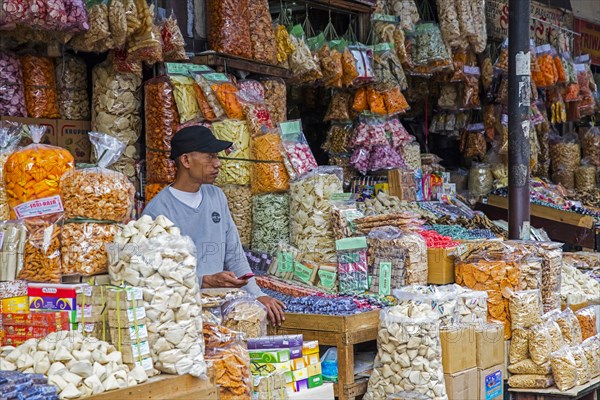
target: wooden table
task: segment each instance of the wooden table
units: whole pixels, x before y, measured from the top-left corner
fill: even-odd
[[[105,392],[94,396],[88,397],[89,400],[164,400],[185,400],[190,399],[219,400],[219,387],[209,380],[203,380],[187,375],[176,376],[172,375],[160,375],[149,379],[144,383],[133,387]]]
[[[269,335],[303,334],[304,340],[318,340],[320,345],[337,346],[338,362],[338,382],[334,387],[335,396],[341,400],[352,400],[366,393],[368,378],[355,379],[354,372],[354,345],[377,340],[379,320],[379,311],[372,311],[349,316],[336,316],[295,314],[285,313],[286,320],[281,327],[269,327]]]
[[[509,391],[515,400],[555,400],[560,399],[583,400],[596,400],[600,399],[600,377],[597,377],[584,385],[577,386],[567,391],[561,392],[555,386],[547,389],[509,389]]]

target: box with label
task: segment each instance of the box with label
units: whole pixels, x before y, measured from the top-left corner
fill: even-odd
[[[302,358],[298,358],[292,359],[290,360],[292,371],[299,370],[306,368],[306,365],[303,358],[301,357]]]
[[[31,310],[30,312],[24,313],[2,313],[0,317],[0,322],[4,325],[40,326],[50,326],[54,327],[58,330],[69,330],[69,318],[67,312],[63,312]]]
[[[247,341],[247,346],[249,350],[259,350],[263,349],[266,350],[286,348],[300,347],[301,348],[303,344],[303,338],[302,334],[295,334],[293,335],[289,335],[269,336],[258,338],[249,338]]]
[[[25,312],[29,311],[29,297],[25,295],[25,296],[16,297],[4,298],[0,301],[0,312],[14,313],[17,312]]]
[[[91,145],[88,134],[91,129],[91,121],[62,120],[57,120],[57,145],[70,151],[77,163],[89,163],[91,154]]]
[[[8,127],[12,125],[12,123],[16,123],[24,125],[33,125],[44,126],[46,130],[39,144],[46,144],[56,146],[58,145],[57,125],[57,121],[53,119],[40,119],[30,118],[14,117],[2,116],[1,118],[3,127]],[[23,147],[32,143],[30,138],[25,138],[20,142]]]
[[[503,365],[497,365],[487,369],[478,369],[478,376],[479,398],[481,400],[503,400],[503,387],[504,383],[503,376]]]
[[[250,350],[249,354],[251,362],[274,363],[286,362],[290,360],[290,349],[281,349],[283,350],[262,351]]]
[[[440,339],[442,347],[442,361],[444,373],[450,374],[476,367],[475,326],[462,326],[454,327],[440,329]]]
[[[15,280],[11,281],[0,282],[0,299],[4,299],[8,298],[28,296],[27,287],[27,282],[23,280]]]
[[[323,385],[323,380],[322,375],[319,374],[319,375],[310,376],[308,379],[308,388],[310,389],[318,387]]]
[[[134,325],[138,325],[146,323],[146,318],[145,307],[141,306],[134,309],[129,309],[117,311],[118,310],[108,310],[108,322],[110,326],[115,327],[122,327]]]
[[[401,200],[408,201],[416,201],[416,194],[417,190],[416,185],[414,172],[407,169],[394,169],[387,172],[389,194],[397,197]]]
[[[453,374],[444,374],[446,389],[449,400],[457,400],[478,399],[479,394],[478,377],[478,372],[477,368],[472,368],[465,371],[458,372]]]
[[[56,284],[40,283],[28,283],[28,290],[29,302],[30,309],[36,309],[66,311],[76,310],[76,302],[77,290],[81,285]]]
[[[447,249],[443,248],[427,248],[428,262],[428,283],[433,284],[449,284],[454,283],[454,263],[456,248],[452,247]]]
[[[322,373],[322,368],[320,363],[318,363],[314,364],[308,365],[307,370],[308,368],[308,373],[309,377],[311,377],[317,375],[321,375]]]
[[[309,354],[311,355],[306,355],[303,357],[306,365],[312,365],[320,362],[319,354]]]
[[[119,347],[117,343],[116,344],[113,337],[113,343],[119,352],[121,351],[123,358],[123,362],[129,364],[133,364],[140,359],[147,358],[147,356],[150,356],[150,347],[148,341],[144,341],[137,343],[122,345]]]
[[[303,343],[302,350],[303,355],[318,354],[319,354],[319,343],[316,339],[312,341],[306,341]]]
[[[251,362],[251,374],[258,376],[265,376],[274,373],[282,373],[291,371],[291,365],[289,361],[288,362],[276,363],[261,363]]]
[[[110,327],[110,336],[113,343],[130,344],[134,344],[148,339],[149,335],[148,334],[147,326],[143,324],[142,325],[132,326],[127,327],[119,329]]]
[[[295,347],[290,347],[290,358],[293,359],[301,358],[303,357],[302,352],[302,348],[301,346],[297,346]]]
[[[310,389],[309,388],[308,384],[309,382],[308,378],[300,380],[297,381],[294,381],[294,388],[295,392],[300,392],[306,390]]]
[[[502,324],[487,324],[482,326],[478,326],[475,333],[476,341],[476,349],[477,367],[481,369],[485,369],[505,362],[504,328]]]
[[[308,378],[308,369],[306,368],[302,368],[304,369],[294,370],[292,372],[292,376],[294,381],[300,381]]]

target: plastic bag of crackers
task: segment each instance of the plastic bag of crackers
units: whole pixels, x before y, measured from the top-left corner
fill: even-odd
[[[216,373],[216,382],[220,389],[220,400],[247,399],[251,398],[252,392],[252,377],[250,371],[250,360],[247,348],[238,333],[222,326],[207,324],[203,324],[203,330],[205,345],[205,359],[207,363],[212,364]]]
[[[224,326],[245,335],[245,338],[255,338],[267,335],[267,310],[262,304],[252,297],[246,296],[231,301],[223,305],[222,309],[223,323]]]

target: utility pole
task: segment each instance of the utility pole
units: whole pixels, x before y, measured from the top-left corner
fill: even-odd
[[[527,240],[530,236],[530,197],[529,193],[530,159],[530,142],[529,135],[534,135],[536,131],[530,131],[529,113],[531,97],[530,70],[531,57],[530,52],[530,0],[509,0],[509,47],[508,124],[509,131],[508,140],[509,162],[509,204],[508,208],[509,238],[513,240]]]

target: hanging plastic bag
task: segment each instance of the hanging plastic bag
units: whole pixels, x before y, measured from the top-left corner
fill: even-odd
[[[208,31],[208,40],[209,48],[217,52],[229,54],[249,59],[252,59],[252,45],[250,23],[256,23],[248,17],[249,9],[249,4],[248,0],[207,0],[207,21],[209,22]]]
[[[0,128],[0,220],[6,220],[10,219],[10,209],[4,181],[4,166],[10,156],[16,149],[21,139],[20,130],[20,126]]]
[[[87,68],[83,59],[68,55],[64,55],[63,58],[58,61],[56,69],[56,78],[58,93],[58,103],[61,118],[71,120],[90,120],[90,111],[88,91]]]
[[[27,240],[25,244],[23,269],[18,274],[19,279],[36,282],[60,283],[62,270],[61,269],[60,238],[63,216],[60,212],[39,216],[31,216],[24,218],[24,222],[27,232]]]
[[[163,53],[165,61],[176,61],[187,60],[187,56],[185,52],[185,41],[173,11],[172,10],[170,16],[165,20],[161,30],[161,34],[163,45]]]
[[[290,179],[294,180],[316,169],[318,166],[311,149],[302,131],[302,125],[301,120],[297,120],[281,123],[279,128],[282,142],[282,152],[286,166]]]
[[[287,89],[285,81],[280,78],[268,78],[261,81],[264,88],[264,100],[268,108],[273,124],[287,121]]]
[[[27,55],[20,58],[22,66],[25,97],[27,108],[27,115],[31,118],[59,118],[60,115],[58,109],[56,84],[54,66],[52,59],[45,57],[39,57],[31,55]]]
[[[382,87],[382,94],[387,114],[391,116],[404,113],[408,111],[410,107],[403,94],[402,94],[400,86],[395,85],[391,87]]]
[[[248,93],[238,93],[237,96],[245,115],[251,137],[256,137],[264,134],[274,128],[274,127],[269,110],[265,102],[260,100],[261,99],[251,97]]]
[[[60,191],[65,210],[65,215],[67,219],[79,218],[122,223],[129,219],[134,205],[135,189],[131,183],[125,175],[109,170],[108,167],[118,160],[126,147],[124,143],[111,136],[91,131],[89,135],[98,163],[97,167],[72,170],[64,174],[60,182]]]
[[[127,54],[128,61],[144,62],[150,65],[163,61],[163,46],[160,29],[154,22],[155,10],[153,5],[149,7],[147,2],[135,0],[139,18],[141,19],[141,28],[130,37],[128,37]]]
[[[350,112],[349,109],[350,105],[350,101],[352,98],[352,93],[347,91],[335,90],[332,95],[330,103],[326,114],[324,118],[324,122],[331,121],[347,121],[351,120]]]
[[[63,174],[74,168],[74,159],[67,149],[39,144],[45,132],[45,127],[31,125],[29,129],[33,144],[17,151],[10,155],[4,166],[4,181],[11,213],[11,219],[24,217],[29,207],[22,204],[34,200],[49,198],[57,199],[59,192],[59,183]]]
[[[374,82],[375,78],[374,68],[372,63],[373,57],[373,50],[370,48],[361,44],[355,44],[348,47],[354,59],[358,76],[353,82],[353,85],[359,85]]]
[[[69,45],[74,49],[78,51],[89,52],[101,52],[109,50],[113,47],[109,23],[109,14],[108,1],[100,0],[92,0],[86,2],[89,28],[76,35],[70,40]]]
[[[461,105],[463,109],[473,109],[480,108],[481,104],[479,93],[479,85],[480,71],[479,67],[475,67],[465,66],[464,68],[465,78],[465,82],[463,88],[462,104]]]
[[[295,25],[290,32],[290,41],[295,49],[288,59],[293,79],[293,81],[302,84],[307,84],[315,82],[323,77],[319,64],[315,61],[309,48],[305,41],[305,33],[301,25]]]
[[[195,96],[194,81],[191,77],[180,75],[170,75],[169,78],[173,88],[173,92],[179,116],[179,122],[182,124],[193,121],[200,121],[202,118],[202,114]]]
[[[4,116],[23,117],[27,116],[23,83],[23,78],[21,64],[18,57],[14,53],[8,52],[0,52],[0,115]]]
[[[281,137],[277,132],[271,131],[269,132],[252,138],[251,145],[253,162],[251,166],[251,182],[253,194],[277,192],[286,192],[289,188],[289,176],[284,164],[282,155],[280,151],[281,145]]]

